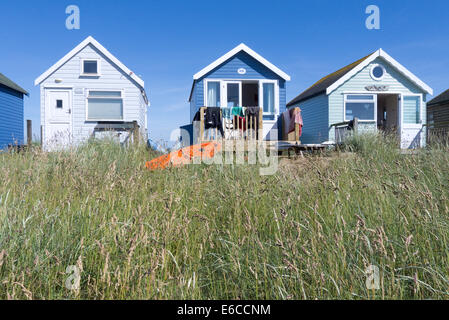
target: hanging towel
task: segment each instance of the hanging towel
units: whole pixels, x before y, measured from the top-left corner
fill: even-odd
[[[231,119],[232,117],[232,108],[222,108],[222,114],[224,119]]]
[[[244,117],[243,108],[239,106],[235,106],[237,107],[232,107],[232,112],[230,113],[234,116],[237,116],[242,118]]]
[[[250,122],[249,118],[250,120],[252,117],[253,128],[251,129],[257,130],[258,128],[259,122],[260,108],[258,107],[247,107],[245,111],[245,115],[247,119],[248,122]]]
[[[302,121],[301,110],[299,107],[294,108],[290,109],[290,118],[289,133],[295,131],[295,124],[299,124],[301,128],[302,124],[303,125]]]
[[[220,132],[223,138],[224,136],[224,132],[222,123],[221,108],[219,107],[208,107],[207,109],[206,107],[205,118],[205,129],[216,128],[217,127]]]
[[[283,138],[286,140],[288,140],[288,136],[290,127],[290,110],[285,110],[287,111],[283,112]]]

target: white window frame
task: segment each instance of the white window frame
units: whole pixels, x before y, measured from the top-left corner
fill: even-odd
[[[373,122],[377,123],[377,103],[378,105],[377,98],[377,94],[369,93],[348,93],[344,95],[343,114],[344,122],[351,121],[346,118],[346,104],[347,102],[351,103],[374,103],[374,119],[370,120],[364,120],[360,119],[357,121],[362,122],[366,122],[368,123]],[[349,100],[346,98],[349,96],[373,96],[373,100],[368,100],[364,99],[356,100],[351,99]]]
[[[262,112],[263,110],[263,102],[264,104],[263,97],[263,84],[274,84],[274,92],[275,96],[274,97],[275,101],[274,105],[274,109],[273,113],[269,112],[263,112],[263,115],[269,115],[269,116],[273,115],[275,116],[279,114],[279,84],[277,80],[260,80],[259,83],[259,107],[262,108]]]
[[[205,79],[204,82],[204,94],[203,99],[204,97],[204,102],[203,106],[204,106],[208,107],[207,103],[208,99],[207,100],[208,88],[208,83],[211,82],[217,82],[219,83],[220,97],[220,106],[222,106],[223,98],[222,91],[222,87],[223,85],[222,80],[218,79]]]
[[[125,98],[124,100],[125,94],[125,90],[123,89],[86,89],[85,100],[85,120],[88,122],[121,122],[125,121],[126,116],[125,115]],[[89,100],[90,92],[93,91],[114,92],[118,92],[122,93],[120,98],[122,101],[122,119],[89,119],[89,115],[88,111],[89,105]],[[96,96],[92,99],[110,99],[115,97],[106,97]]]
[[[230,84],[237,84],[239,87],[239,106],[242,106],[242,81],[238,80],[226,80],[221,82],[221,86],[222,92],[220,92],[220,96],[221,102],[220,101],[221,106],[226,107],[227,107],[228,100],[228,96],[227,85]],[[224,94],[221,93],[224,92]]]
[[[386,74],[386,70],[384,66],[381,64],[373,64],[371,67],[370,71],[370,75],[373,80],[378,81],[382,81],[384,78]],[[378,67],[382,68],[383,72],[383,73],[382,77],[378,78],[374,76],[374,70],[377,66]]]
[[[101,59],[97,58],[91,58],[93,59],[86,58],[82,58],[84,59],[80,59],[80,76],[87,77],[97,77],[101,76]],[[85,73],[84,70],[84,62],[87,61],[96,61],[97,63],[97,73],[95,74],[89,73]]]
[[[280,109],[279,102],[279,93],[280,89],[278,80],[252,79],[220,79],[208,78],[204,79],[203,92],[203,106],[207,106],[207,92],[208,82],[220,82],[220,101],[221,107],[227,106],[227,91],[225,95],[223,90],[227,90],[226,83],[239,83],[240,93],[240,106],[242,103],[242,88],[243,82],[250,81],[258,83],[259,93],[259,108],[263,108],[263,83],[273,83],[275,90],[275,98],[274,113],[263,113],[263,115],[268,115],[273,116],[279,115]]]

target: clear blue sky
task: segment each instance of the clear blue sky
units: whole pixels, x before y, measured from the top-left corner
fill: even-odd
[[[25,99],[25,118],[33,120],[35,134],[39,127],[39,89],[33,85],[35,79],[90,34],[126,65],[143,79],[152,104],[149,113],[150,138],[168,140],[171,130],[189,122],[189,107],[187,102],[194,74],[237,45],[243,42],[291,76],[292,80],[287,85],[287,100],[291,99],[322,77],[360,58],[381,47],[435,90],[435,95],[449,88],[449,24],[447,17],[449,1],[344,0],[284,1],[239,0],[215,1],[191,0],[187,1],[119,0],[74,0],[68,1],[56,0],[0,1],[0,71],[30,92],[30,97]],[[71,4],[78,5],[81,11],[81,29],[69,31],[65,27],[65,8]],[[381,12],[381,30],[367,30],[365,8],[371,4],[377,5]]]

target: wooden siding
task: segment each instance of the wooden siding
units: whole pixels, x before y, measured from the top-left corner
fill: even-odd
[[[123,103],[123,109],[124,121],[128,122],[137,121],[141,129],[142,134],[146,134],[146,121],[145,119],[147,111],[139,86],[127,75],[98,50],[93,45],[88,45],[57,70],[41,83],[41,124],[45,126],[45,92],[44,87],[60,87],[65,86],[73,88],[72,97],[72,126],[73,142],[76,144],[90,138],[98,122],[86,121],[86,101],[87,89],[108,90],[124,90]],[[82,59],[101,59],[101,64],[100,71],[101,75],[98,77],[84,77],[80,76],[80,66]],[[62,83],[55,85],[55,79],[61,79]]]
[[[326,94],[320,95],[294,105],[290,108],[300,107],[304,124],[301,138],[301,142],[305,144],[314,144],[323,142],[328,140],[329,125],[328,120],[328,114],[329,110],[328,105],[328,98]]]
[[[388,63],[381,58],[377,58],[371,63],[352,77],[329,95],[329,125],[330,125],[344,121],[344,92],[359,91],[369,93],[365,87],[369,85],[385,85],[389,87],[389,90],[384,93],[387,94],[391,92],[406,94],[423,94],[423,98],[425,102],[426,95],[422,90],[396,70]],[[370,71],[373,64],[381,64],[385,67],[386,73],[384,77],[381,81],[377,81],[371,78]],[[375,121],[370,124],[365,122],[365,131],[376,131]],[[334,129],[329,129],[329,140],[334,140]],[[423,123],[425,123],[426,104],[424,102],[423,109]]]
[[[429,121],[429,128],[449,128],[449,101],[445,102],[445,103],[437,105],[428,106],[427,114]],[[433,123],[429,118],[429,114],[433,114]]]
[[[0,150],[6,147],[10,144],[16,144],[14,143],[23,144],[24,142],[24,113],[23,94],[1,85],[0,86]]]
[[[251,79],[262,80],[278,80],[279,86],[279,110],[281,114],[286,108],[286,81],[258,61],[253,58],[245,52],[242,51],[237,54],[196,81],[193,90],[191,102],[190,121],[192,121],[195,114],[204,104],[204,79],[215,79],[238,80],[247,80]],[[236,71],[241,68],[246,68],[246,74],[242,75]]]

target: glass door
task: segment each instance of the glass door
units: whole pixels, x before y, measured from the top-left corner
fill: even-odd
[[[224,81],[223,84],[223,90],[224,94],[223,97],[224,101],[223,106],[226,107],[233,107],[242,106],[242,83],[239,81]]]
[[[273,116],[279,112],[279,104],[278,106],[279,98],[279,89],[276,81],[268,80],[263,80],[259,82],[259,87],[260,93],[259,91],[260,101],[260,107],[263,108],[263,114],[269,116]]]

